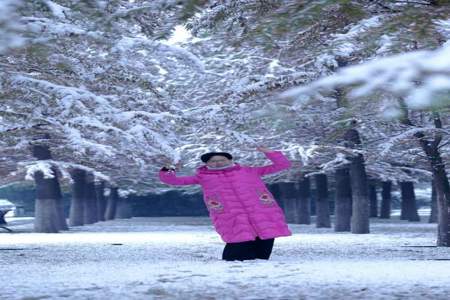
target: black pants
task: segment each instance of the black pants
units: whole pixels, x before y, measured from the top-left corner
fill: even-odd
[[[255,241],[249,241],[234,243],[227,243],[223,251],[222,259],[228,261],[238,260],[242,261],[245,260],[260,259],[264,259],[268,260],[271,254],[274,242],[274,239],[261,240],[258,236]]]

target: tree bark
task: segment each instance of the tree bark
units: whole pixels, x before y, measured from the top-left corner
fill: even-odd
[[[414,186],[413,182],[402,182],[400,183],[401,189],[402,207],[401,215],[401,219],[403,220],[414,221],[420,221],[420,216],[419,218],[417,207],[415,195],[414,190]]]
[[[437,246],[450,246],[450,186],[445,168],[445,164],[442,159],[439,146],[442,140],[442,133],[438,132],[435,133],[432,139],[427,138],[423,132],[418,132],[413,135],[418,141],[422,149],[429,160],[435,184],[437,199],[438,223],[438,229]],[[400,106],[404,113],[404,117],[402,119],[402,123],[412,126],[413,125],[408,116],[408,112],[406,104],[402,101],[400,101]],[[442,129],[442,122],[438,112],[433,112],[433,121],[436,129]]]
[[[296,192],[295,183],[291,182],[281,182],[280,184],[279,182],[280,193],[283,200],[286,218],[287,222],[290,223],[298,224],[298,212],[297,205]]]
[[[369,182],[369,194],[370,212],[370,217],[378,217],[378,203],[376,186],[376,182]]]
[[[114,219],[116,212],[117,202],[119,197],[118,196],[118,188],[116,187],[112,187],[108,198],[105,215],[105,220],[110,220]]]
[[[364,158],[362,154],[358,154],[348,159],[351,161],[350,168],[351,185],[352,195],[352,209],[351,228],[351,232],[355,234],[364,234],[370,232],[369,225],[369,205],[367,179],[365,168]],[[348,142],[349,146],[355,148],[361,144],[358,131],[354,129],[348,129],[344,138]]]
[[[84,220],[84,224],[92,224],[97,222],[98,220],[97,213],[98,215],[97,204],[96,193],[95,188],[94,175],[90,173],[86,174],[85,196],[84,203],[84,215],[83,213]]]
[[[328,189],[327,176],[324,174],[318,174],[314,175],[316,184],[316,228],[330,228],[331,226],[330,217],[330,213],[328,197]]]
[[[84,225],[84,208],[86,185],[86,171],[79,169],[73,169],[70,173],[73,181],[72,186],[72,199],[70,208],[69,221],[70,226],[80,226]]]
[[[297,210],[298,214],[298,224],[311,224],[311,196],[310,181],[309,177],[303,177],[298,183],[298,200],[297,204],[298,204]]]
[[[450,246],[450,227],[449,229],[450,221],[450,207],[449,203],[450,199],[450,188],[448,180],[445,169],[443,164],[436,165],[435,173],[435,183],[437,199],[438,223],[438,233],[437,246]]]
[[[337,232],[343,232],[352,230],[351,229],[352,199],[351,188],[350,173],[349,168],[341,168],[336,170],[335,177],[336,181],[335,202],[335,225],[334,230]]]
[[[280,192],[280,188],[278,183],[273,183],[268,186],[269,191],[272,193],[272,194],[277,202],[277,203],[283,210],[284,212],[284,203],[281,198]]]
[[[125,219],[132,218],[133,216],[132,207],[130,201],[126,198],[119,197],[117,201],[117,205],[115,217],[117,219]]]
[[[390,219],[391,215],[391,196],[392,182],[390,181],[384,181],[386,182],[382,182],[382,198],[381,207],[380,218],[385,219]]]
[[[438,218],[437,209],[437,195],[434,180],[432,180],[431,185],[431,193],[430,210],[430,214],[428,222],[431,223],[437,223]]]
[[[102,181],[97,185],[95,187],[97,203],[97,219],[100,221],[105,221],[106,201],[106,197],[105,199],[104,192],[105,183],[106,182]]]
[[[68,228],[64,214],[61,191],[58,178],[58,172],[56,168],[52,167],[53,178],[45,178],[43,173],[40,171],[34,173],[34,178],[36,185],[36,198],[35,207],[34,230],[36,232],[51,233],[56,233],[60,230],[67,230]],[[52,159],[48,146],[42,145],[33,145],[32,149],[33,155],[37,160],[43,160]]]

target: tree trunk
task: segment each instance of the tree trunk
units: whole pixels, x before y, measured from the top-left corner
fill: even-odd
[[[352,207],[351,228],[351,232],[355,234],[364,234],[370,232],[369,225],[369,205],[367,179],[365,168],[364,158],[362,154],[358,154],[350,158],[351,163],[350,166],[351,188],[352,192]],[[361,144],[358,131],[354,129],[348,129],[345,135],[345,140],[348,141],[351,147],[355,148]]]
[[[281,196],[283,200],[286,218],[287,222],[290,223],[298,224],[298,214],[297,205],[296,192],[295,183],[291,182],[280,182],[279,185]]]
[[[413,182],[400,182],[401,190],[402,206],[401,219],[411,221],[420,221],[420,218],[418,214],[416,200],[414,190],[414,186]]]
[[[408,210],[408,204],[407,193],[405,194],[403,193],[402,184],[403,183],[400,183],[401,191],[401,200],[400,207],[401,211],[400,212],[400,220],[408,220],[409,213]],[[406,188],[405,191],[407,190]]]
[[[59,196],[56,200],[56,205],[58,212],[58,220],[59,220],[58,224],[58,228],[61,230],[69,230],[64,209],[64,204],[62,196],[61,188],[60,187],[59,180],[57,179],[56,178],[55,182],[57,193]],[[56,174],[56,169],[55,172]]]
[[[335,226],[334,230],[337,232],[351,231],[351,227],[352,201],[350,174],[349,168],[341,168],[336,170],[335,177],[336,181],[335,202]]]
[[[70,172],[73,181],[72,188],[72,199],[70,208],[69,221],[70,226],[80,226],[84,225],[84,208],[86,185],[86,171],[79,169],[75,169]]]
[[[297,203],[298,205],[297,209],[298,215],[298,223],[301,224],[311,224],[311,209],[310,204],[311,202],[310,181],[309,177],[303,177],[298,183],[298,195],[299,199]]]
[[[96,193],[95,188],[94,175],[90,173],[89,172],[86,176],[85,194],[84,205],[84,215],[83,213],[84,220],[84,224],[92,224],[97,222],[98,221],[97,214],[98,214],[97,205]]]
[[[277,202],[277,203],[284,211],[284,203],[281,198],[280,192],[280,188],[278,183],[273,183],[268,186],[268,187],[269,190],[272,194]]]
[[[119,197],[117,201],[117,205],[115,217],[117,219],[125,219],[132,218],[133,216],[132,207],[130,202],[129,199],[125,198]],[[180,215],[179,213],[176,215]]]
[[[118,188],[116,187],[112,187],[108,198],[105,215],[105,220],[110,220],[114,219],[116,212],[117,203],[118,199]]]
[[[432,180],[431,187],[431,193],[430,210],[430,214],[428,222],[431,223],[437,223],[437,218],[438,220],[437,213],[437,195],[434,180]]]
[[[58,172],[56,168],[52,167],[53,178],[45,178],[43,173],[40,171],[34,172],[34,178],[36,185],[36,198],[35,207],[34,232],[53,233],[59,232],[59,230],[66,230],[68,229],[64,214],[62,202],[62,196],[58,178]],[[52,158],[48,146],[42,145],[34,145],[32,148],[33,156],[38,160],[46,160]]]
[[[376,186],[376,182],[369,182],[369,194],[370,212],[370,217],[378,217],[378,203]]]
[[[436,190],[437,199],[438,223],[438,229],[437,246],[450,246],[450,186],[445,168],[445,164],[442,160],[439,146],[442,140],[442,133],[438,132],[434,133],[433,139],[429,139],[423,132],[418,132],[413,135],[418,141],[426,155],[430,163]],[[436,129],[442,129],[442,122],[438,112],[434,111],[433,113],[433,121]],[[407,125],[413,125],[408,117],[408,112],[406,106],[403,102],[399,102],[402,104],[401,107],[404,111],[404,116],[402,122]]]
[[[318,174],[314,175],[316,184],[316,228],[330,228],[331,226],[330,217],[330,213],[328,197],[328,191],[327,176],[324,174]]]
[[[385,219],[390,219],[391,213],[391,196],[392,182],[390,181],[384,181],[386,182],[382,182],[382,200],[381,205],[380,218]]]
[[[105,183],[106,182],[102,181],[97,185],[95,187],[97,203],[97,219],[100,221],[105,221],[106,201],[106,197],[105,199],[104,192]]]
[[[440,165],[436,165],[435,174],[434,173],[436,192],[437,197],[438,225],[438,235],[437,246],[450,246],[450,227],[449,229],[450,221],[449,223],[450,215],[450,207],[449,203],[450,199],[450,188],[447,176],[445,170],[445,166],[441,163]]]
[[[35,202],[35,211],[34,228],[34,232],[45,233],[55,233],[59,232],[58,227],[58,211],[56,205],[55,199],[41,199],[37,198]],[[36,183],[40,181],[35,179]]]

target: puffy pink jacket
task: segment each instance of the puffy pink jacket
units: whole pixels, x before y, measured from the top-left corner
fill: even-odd
[[[271,160],[274,164],[258,167],[242,166],[236,163],[233,167],[220,170],[210,170],[203,166],[199,168],[194,176],[185,176],[177,177],[174,171],[160,171],[159,175],[162,182],[174,185],[181,185],[200,184],[203,190],[204,200],[215,228],[224,242],[231,243],[255,240],[257,236],[263,239],[268,239],[283,236],[288,236],[292,234],[286,223],[284,214],[262,180],[261,176],[281,171],[291,166],[290,162],[279,150],[265,153],[267,158]]]

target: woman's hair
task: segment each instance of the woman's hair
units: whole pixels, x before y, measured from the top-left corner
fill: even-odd
[[[232,155],[226,152],[209,152],[209,153],[202,154],[200,158],[202,162],[206,163],[211,157],[216,156],[223,156],[231,160],[232,159],[233,159]]]

